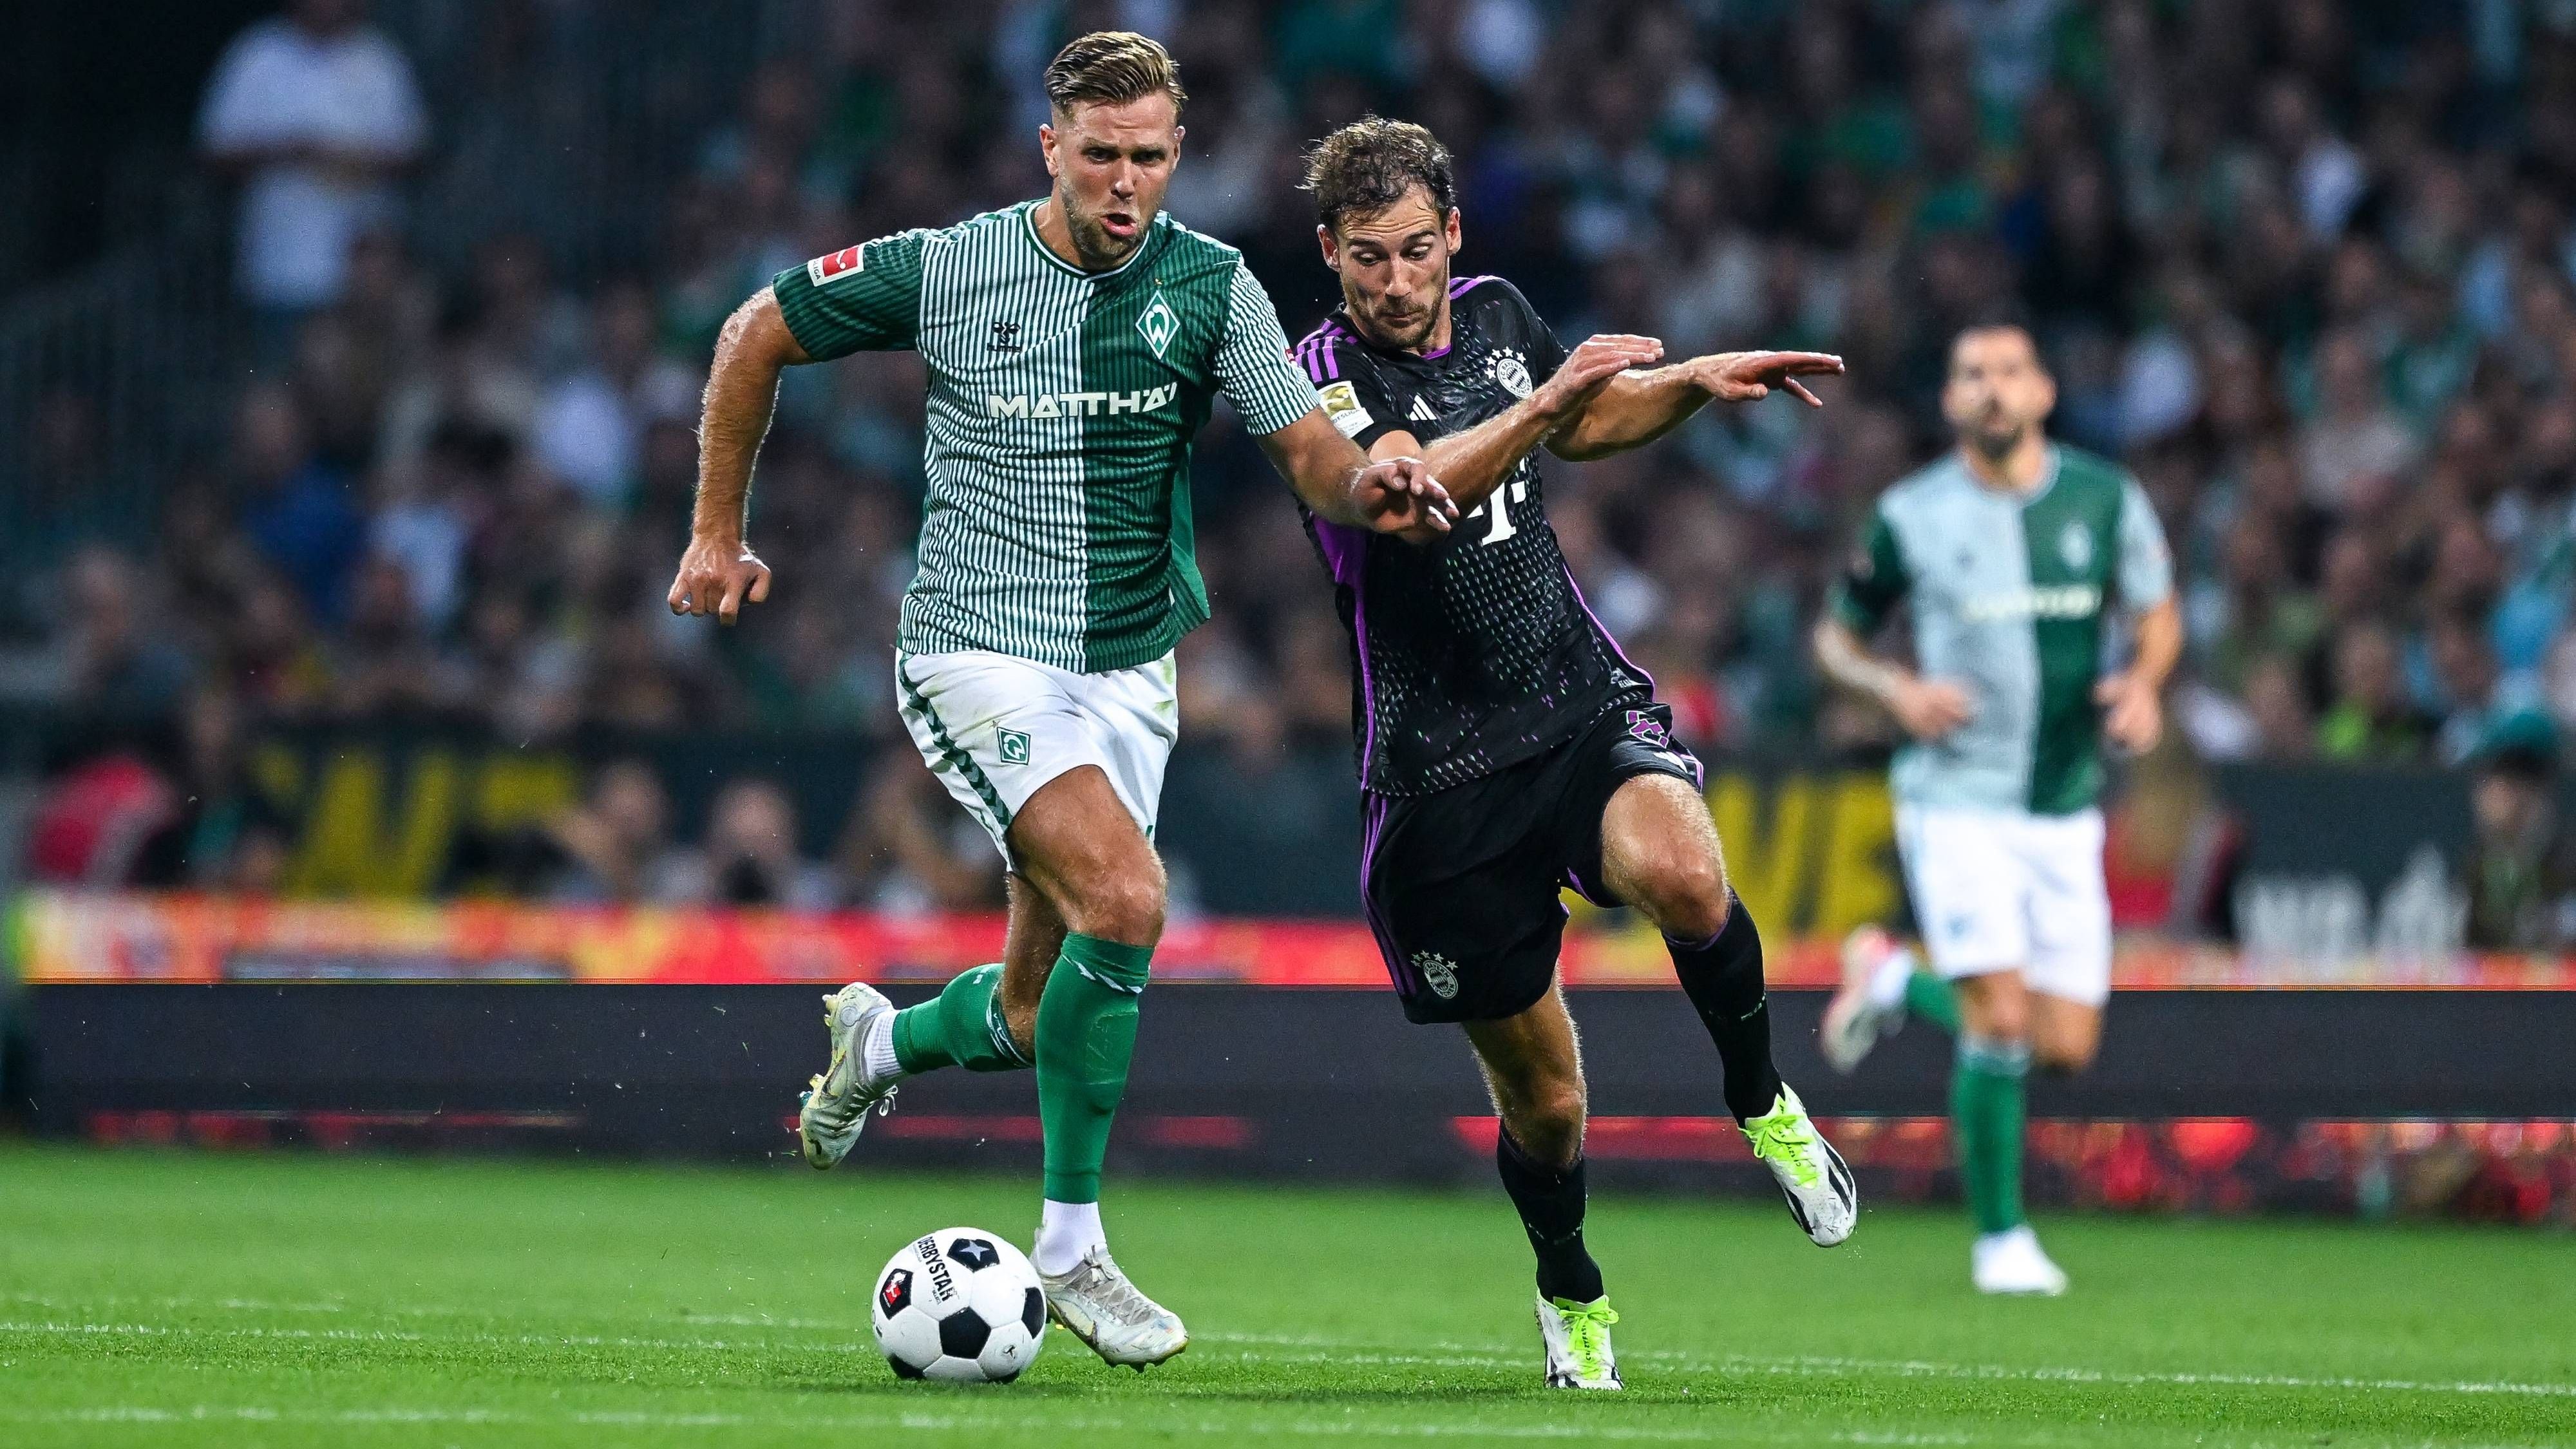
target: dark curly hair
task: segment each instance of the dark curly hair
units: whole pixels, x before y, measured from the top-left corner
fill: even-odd
[[[1456,208],[1456,185],[1451,154],[1424,126],[1386,119],[1372,114],[1328,134],[1308,152],[1302,187],[1314,195],[1319,222],[1337,233],[1346,216],[1376,212],[1400,201],[1417,184],[1426,190],[1437,214],[1444,219]]]

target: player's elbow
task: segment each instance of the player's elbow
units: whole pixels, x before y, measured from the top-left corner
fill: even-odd
[[[773,369],[810,360],[794,339],[772,288],[762,287],[729,315],[719,334],[716,352],[718,365],[735,364]]]

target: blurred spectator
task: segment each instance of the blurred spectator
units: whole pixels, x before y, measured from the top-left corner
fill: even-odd
[[[218,689],[204,689],[191,696],[182,712],[179,756],[173,778],[175,807],[160,828],[145,840],[129,877],[140,886],[267,894],[275,892],[283,881],[289,848],[289,818],[251,780],[238,700]]]
[[[2476,948],[2504,950],[2565,950],[2576,945],[2576,840],[2558,814],[2558,733],[2545,715],[2522,710],[2495,721],[2470,757],[2476,838],[2469,874],[2471,900],[2467,943]]]
[[[238,240],[239,290],[245,301],[282,322],[338,300],[346,287],[350,246],[360,232],[395,219],[397,198],[390,182],[414,161],[426,139],[427,121],[404,53],[365,20],[363,0],[293,0],[284,16],[256,23],[234,40],[211,77],[199,121],[199,142],[210,162],[243,180]]]
[[[954,805],[937,779],[906,753],[890,751],[854,807],[838,849],[836,863],[845,882],[848,903],[862,908],[903,913],[996,909],[1002,904],[1002,874],[989,837]]]
[[[361,556],[366,525],[347,475],[318,456],[302,409],[291,391],[274,384],[260,384],[246,391],[237,409],[234,464],[243,502],[243,529],[260,554],[298,590],[307,609],[328,622],[340,618],[348,575]]]
[[[643,761],[622,758],[603,767],[594,778],[588,798],[552,824],[551,833],[564,858],[544,894],[555,900],[581,903],[657,901],[681,898],[696,888],[697,861],[675,847],[670,834],[668,801],[657,774]]]
[[[2396,643],[2383,625],[2365,621],[2348,625],[2335,640],[2332,659],[2333,703],[2317,725],[2317,751],[2326,758],[2357,763],[2403,763],[2420,759],[2427,743],[2425,722],[2406,695]]]
[[[801,855],[795,810],[787,794],[778,785],[758,779],[736,779],[717,794],[702,843],[657,877],[666,889],[662,899],[675,903],[778,907],[805,910],[828,909],[838,896],[830,872]]]

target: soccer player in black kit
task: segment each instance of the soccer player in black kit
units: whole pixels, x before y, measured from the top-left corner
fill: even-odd
[[[1366,912],[1409,1020],[1462,1023],[1481,1063],[1500,1121],[1497,1166],[1538,1258],[1536,1309],[1551,1387],[1619,1388],[1603,1276],[1583,1245],[1585,1096],[1576,1033],[1555,979],[1567,884],[1599,903],[1633,906],[1663,930],[1682,984],[1719,1050],[1726,1103],[1812,1240],[1830,1247],[1850,1235],[1858,1208],[1849,1172],[1772,1066],[1759,932],[1728,885],[1696,758],[1670,736],[1671,714],[1584,603],[1545,516],[1536,449],[1570,459],[1596,458],[1652,441],[1712,399],[1750,400],[1781,386],[1816,405],[1798,375],[1840,372],[1839,359],[1808,353],[1728,353],[1655,369],[1662,347],[1650,337],[1596,336],[1567,354],[1518,290],[1501,278],[1451,276],[1462,235],[1450,158],[1425,128],[1371,117],[1327,136],[1307,158],[1324,259],[1339,275],[1345,303],[1296,349],[1332,421],[1374,456],[1422,456],[1465,514],[1448,535],[1370,536],[1308,515],[1306,524],[1334,584],[1357,664],[1355,720],[1365,801],[1362,890]]]

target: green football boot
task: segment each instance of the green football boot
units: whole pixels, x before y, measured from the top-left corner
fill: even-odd
[[[1768,1167],[1785,1198],[1793,1217],[1816,1245],[1831,1247],[1848,1239],[1857,1223],[1857,1195],[1849,1168],[1831,1145],[1821,1136],[1796,1093],[1784,1084],[1768,1113],[1744,1123],[1741,1128],[1755,1156]]]

